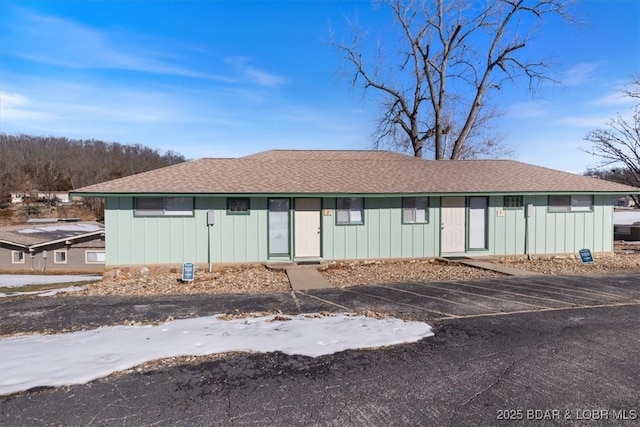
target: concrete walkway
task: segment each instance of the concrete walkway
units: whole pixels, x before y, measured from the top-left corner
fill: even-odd
[[[472,259],[457,259],[454,261],[462,264],[477,268],[493,271],[499,272],[507,275],[514,276],[533,276],[540,275],[540,273],[532,272],[503,265],[499,264],[492,263],[487,261],[483,261]]]
[[[294,266],[286,269],[286,271],[291,287],[294,291],[302,291],[320,289],[329,289],[334,288],[320,273],[315,267],[308,267]]]

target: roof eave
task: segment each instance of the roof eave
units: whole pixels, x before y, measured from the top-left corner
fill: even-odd
[[[343,196],[360,197],[396,197],[421,195],[430,196],[451,196],[474,195],[482,196],[499,195],[559,195],[582,194],[613,195],[619,195],[640,194],[640,188],[634,191],[616,190],[577,190],[531,191],[524,190],[514,191],[457,191],[453,192],[433,191],[401,192],[388,192],[382,193],[360,192],[275,192],[271,193],[259,192],[235,192],[231,193],[217,192],[109,192],[83,193],[72,193],[88,197],[137,197],[152,196],[175,197],[233,197],[240,196],[263,197],[339,197]]]
[[[84,238],[89,237],[104,235],[105,231],[100,229],[99,231],[95,231],[74,236],[43,242],[27,246],[30,250],[39,248],[45,246],[51,245],[63,242],[77,240]]]

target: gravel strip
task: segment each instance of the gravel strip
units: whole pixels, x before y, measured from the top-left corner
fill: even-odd
[[[326,264],[319,268],[324,277],[334,286],[342,288],[347,286],[394,283],[403,282],[460,280],[488,278],[504,276],[499,273],[466,266],[455,263],[449,263],[433,259],[426,260],[396,261],[374,261],[340,262]]]
[[[154,267],[150,269],[139,269],[129,268],[106,271],[103,281],[87,285],[84,291],[78,292],[74,295],[170,295],[240,293],[262,293],[285,292],[290,291],[289,281],[284,270],[278,270],[270,269],[262,265],[244,265],[238,266],[216,268],[211,274],[207,271],[196,271],[195,277],[192,282],[182,283],[181,278],[181,271],[174,267]]]
[[[180,269],[175,267],[155,267],[151,269],[123,268],[106,272],[102,281],[87,285],[84,291],[72,293],[76,295],[166,295],[291,292],[285,270],[269,268],[263,265],[252,264],[248,265],[217,267],[212,273],[197,270],[194,282],[184,283],[180,282]],[[499,273],[433,259],[394,261],[371,260],[367,261],[332,262],[319,266],[319,271],[334,286],[340,288],[349,286],[406,282],[462,280],[504,277]],[[616,254],[596,256],[593,264],[583,264],[575,255],[538,258],[531,260],[520,257],[509,257],[495,258],[488,261],[524,270],[551,275],[592,274],[605,274],[609,272],[640,272],[640,245],[616,245]]]
[[[577,256],[547,258],[543,259],[533,259],[533,260],[509,258],[499,258],[493,262],[524,270],[551,275],[595,274],[604,274],[608,272],[631,272],[636,271],[640,273],[640,254],[614,254],[616,255],[594,256],[594,263],[583,264]]]

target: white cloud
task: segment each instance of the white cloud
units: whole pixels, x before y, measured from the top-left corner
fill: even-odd
[[[51,120],[56,118],[55,114],[50,113],[50,112],[38,111],[38,107],[25,95],[18,93],[0,92],[0,109],[2,112],[2,119],[5,125],[7,121],[17,120],[15,121],[28,121]]]
[[[617,90],[594,100],[590,103],[597,105],[612,106],[632,106],[638,103],[638,99],[629,96],[621,90]]]
[[[595,71],[600,67],[601,63],[588,62],[585,62],[576,64],[563,72],[561,78],[561,83],[565,86],[577,86],[585,83],[590,80]]]
[[[557,118],[554,123],[562,125],[577,127],[587,128],[592,129],[604,126],[612,119],[612,115],[600,114],[593,114],[589,115],[568,116]]]
[[[547,117],[549,114],[549,104],[545,102],[524,102],[520,103],[513,104],[507,108],[507,112],[506,115],[511,118],[522,119],[538,118]]]
[[[108,31],[92,28],[69,20],[19,9],[15,19],[7,29],[11,34],[5,37],[3,49],[9,54],[36,62],[76,69],[114,69],[181,76],[185,77],[226,82],[234,82],[232,78],[225,76],[190,69],[179,64],[179,58],[167,59],[172,56],[167,52],[148,47],[171,45],[171,40],[152,40],[152,43],[145,43],[137,34]]]
[[[286,82],[284,78],[275,74],[260,70],[250,65],[249,66],[250,58],[239,56],[226,57],[226,61],[233,66],[238,69],[249,82],[260,86],[271,87],[278,86]]]

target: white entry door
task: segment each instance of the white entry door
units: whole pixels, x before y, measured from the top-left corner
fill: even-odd
[[[441,209],[441,253],[465,252],[465,196],[458,197],[443,197]]]
[[[294,217],[295,225],[294,229],[295,233],[295,257],[320,257],[320,227],[321,199],[315,198],[302,198],[295,200],[295,208]]]

